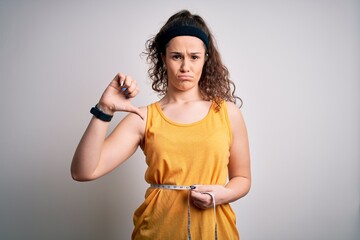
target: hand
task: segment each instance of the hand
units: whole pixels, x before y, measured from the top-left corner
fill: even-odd
[[[213,207],[213,203],[212,198],[208,193],[212,193],[214,195],[215,199],[215,203],[216,205],[220,205],[226,203],[227,196],[230,194],[232,190],[225,187],[221,185],[194,185],[195,189],[192,190],[190,196],[190,200],[194,205],[200,209],[204,209],[211,208]]]
[[[134,113],[138,115],[143,119],[144,119],[140,110],[140,109],[132,105],[130,100],[136,96],[139,92],[139,88],[137,86],[136,81],[131,78],[130,76],[126,76],[122,73],[118,73],[111,82],[106,89],[103,94],[98,104],[99,108],[106,113],[112,115],[117,111],[121,111],[130,112]]]

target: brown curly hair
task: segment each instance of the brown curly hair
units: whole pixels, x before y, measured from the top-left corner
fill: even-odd
[[[144,53],[147,57],[147,61],[150,65],[148,72],[150,79],[152,79],[152,89],[157,92],[159,96],[164,96],[167,91],[167,72],[161,56],[165,54],[167,44],[163,40],[164,33],[171,27],[180,25],[181,26],[189,26],[201,29],[208,37],[209,42],[208,47],[206,50],[206,58],[201,77],[199,81],[199,86],[201,94],[204,100],[213,100],[216,104],[216,108],[219,109],[221,102],[228,101],[236,103],[237,98],[240,102],[240,108],[242,105],[242,100],[235,95],[235,85],[229,78],[229,71],[223,64],[219,53],[215,45],[213,36],[203,19],[198,15],[191,14],[188,10],[183,10],[171,16],[156,36],[146,41],[146,50]]]

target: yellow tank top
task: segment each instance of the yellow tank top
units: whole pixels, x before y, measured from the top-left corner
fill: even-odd
[[[214,102],[211,106],[206,117],[199,121],[188,124],[176,123],[165,116],[158,102],[148,105],[147,112],[148,112],[146,125],[144,153],[148,167],[144,179],[150,184],[185,185],[192,185],[196,184],[207,185],[212,184],[225,185],[227,181],[229,157],[229,151],[232,139],[232,135],[225,102],[222,103],[220,110],[216,111]],[[143,204],[134,212],[134,229],[132,239],[137,240],[152,239],[150,240],[187,239],[188,218],[187,214],[188,204],[188,191],[148,188]],[[214,213],[212,209],[202,210],[190,205],[191,215],[191,235],[193,240],[203,240],[214,239]],[[234,240],[239,238],[235,222],[235,215],[229,204],[216,206],[216,212],[218,239],[223,240]]]

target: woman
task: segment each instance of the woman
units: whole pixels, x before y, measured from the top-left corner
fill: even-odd
[[[118,73],[104,92],[96,106],[90,111],[94,114],[75,152],[71,168],[72,177],[78,181],[94,180],[108,173],[128,159],[136,150],[139,145],[144,152],[148,168],[145,175],[146,181],[150,184],[143,203],[134,213],[134,227],[132,239],[233,239],[240,239],[235,222],[235,216],[229,204],[247,194],[250,188],[250,159],[246,127],[239,108],[235,104],[236,97],[231,90],[233,83],[228,77],[228,71],[222,63],[211,33],[201,17],[186,10],[173,14],[155,37],[147,41],[148,60],[151,64],[149,71],[153,89],[162,96],[161,100],[143,108],[132,106],[131,101],[139,92],[136,82],[129,76]],[[112,115],[118,111],[129,112],[108,137],[106,135]]]

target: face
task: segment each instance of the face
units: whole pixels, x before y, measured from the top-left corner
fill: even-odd
[[[205,46],[203,42],[199,38],[190,36],[179,36],[170,40],[166,49],[166,53],[163,57],[163,61],[167,69],[168,81],[168,90],[174,89],[175,90],[185,91],[191,89],[198,88],[198,83],[200,79],[205,61]]]

